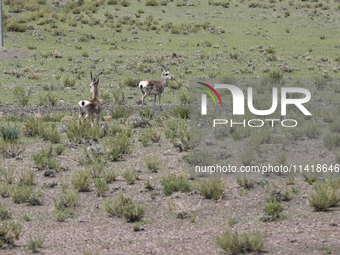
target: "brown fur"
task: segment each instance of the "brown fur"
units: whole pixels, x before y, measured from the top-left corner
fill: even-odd
[[[95,118],[96,118],[97,125],[99,122],[100,114],[102,110],[101,104],[98,98],[98,90],[99,80],[98,76],[104,72],[99,73],[93,80],[92,75],[92,71],[91,73],[91,77],[92,81],[91,85],[91,89],[93,96],[92,100],[84,100],[80,101],[80,104],[84,103],[84,101],[89,101],[89,105],[88,103],[85,107],[85,111],[83,111],[82,107],[79,106],[79,116],[80,120],[82,118],[85,113],[85,118],[87,119],[91,119],[92,122],[94,117]]]
[[[139,86],[141,90],[142,94],[142,105],[144,105],[144,101],[147,96],[150,95],[154,95],[154,103],[156,103],[156,98],[158,94],[159,100],[159,105],[161,102],[161,95],[164,91],[165,86],[166,87],[168,78],[169,79],[171,79],[174,77],[169,73],[170,72],[166,69],[162,71],[161,80],[161,81],[148,80],[144,80],[139,83]],[[143,85],[146,83],[147,83],[147,85]]]

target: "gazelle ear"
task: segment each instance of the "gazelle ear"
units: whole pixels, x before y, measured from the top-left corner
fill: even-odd
[[[99,78],[97,78],[96,83],[99,83]]]

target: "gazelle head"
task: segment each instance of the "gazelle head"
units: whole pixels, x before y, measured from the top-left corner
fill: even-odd
[[[99,75],[100,75],[104,73],[104,71],[103,71],[100,73],[94,78],[93,78],[92,74],[92,70],[90,73],[91,77],[90,92],[91,93],[93,93],[94,86],[98,86],[99,82],[99,77],[98,79]]]
[[[174,78],[170,73],[165,65],[159,64],[160,66],[164,68],[164,70],[162,72],[162,77],[161,75],[162,80],[164,79],[168,79],[170,80]]]

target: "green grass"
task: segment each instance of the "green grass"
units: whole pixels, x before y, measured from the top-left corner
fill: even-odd
[[[124,197],[124,195],[120,193],[115,199],[111,199],[109,198],[103,201],[103,205],[104,209],[109,215],[110,216],[124,217],[127,221],[128,222],[133,222],[141,220],[144,216],[145,212],[145,208],[144,206],[132,201],[132,198],[128,197]]]
[[[306,13],[284,1],[275,3],[275,9],[286,9],[286,11],[263,19],[259,18],[266,4],[249,8],[250,3],[228,4],[220,3],[224,7],[228,6],[231,15],[226,18],[224,14],[217,12],[221,6],[203,1],[194,7],[187,7],[194,13],[207,12],[208,20],[202,15],[183,15],[177,2],[167,2],[166,12],[162,12],[162,1],[149,1],[160,4],[156,6],[146,6],[144,2],[131,2],[128,8],[121,7],[116,16],[111,17],[105,13],[115,13],[115,0],[98,6],[88,3],[72,9],[69,5],[63,8],[57,7],[61,12],[35,13],[31,16],[26,13],[19,13],[19,18],[23,23],[14,23],[14,18],[4,19],[5,30],[11,25],[17,30],[29,24],[38,28],[44,40],[38,40],[30,34],[8,31],[7,33],[16,35],[16,40],[5,38],[5,47],[17,46],[26,49],[31,45],[35,45],[30,50],[30,62],[22,62],[19,68],[15,65],[19,62],[15,60],[2,63],[2,69],[9,73],[15,69],[14,75],[1,73],[0,78],[4,84],[20,84],[58,83],[76,87],[77,92],[83,88],[79,85],[89,83],[88,71],[93,63],[82,61],[83,52],[87,52],[88,58],[96,63],[98,69],[107,69],[107,76],[118,71],[117,82],[124,84],[128,77],[132,77],[135,70],[128,68],[144,59],[146,53],[144,49],[131,35],[129,26],[134,25],[145,47],[159,57],[172,52],[184,56],[193,54],[198,50],[203,49],[197,59],[191,61],[196,66],[188,68],[186,59],[180,59],[177,64],[181,69],[185,70],[185,78],[181,78],[182,72],[170,67],[172,74],[177,78],[177,82],[186,83],[188,79],[203,75],[207,77],[214,75],[221,77],[266,76],[261,70],[267,66],[262,59],[255,70],[241,73],[234,71],[240,68],[245,69],[247,58],[262,58],[263,52],[258,48],[261,44],[264,50],[274,55],[273,48],[277,57],[285,57],[286,66],[297,66],[298,70],[288,74],[293,77],[322,77],[322,71],[309,70],[310,65],[317,65],[307,61],[303,62],[294,57],[312,50],[309,54],[313,59],[327,58],[333,59],[334,53],[323,49],[337,46],[337,35],[332,32],[337,26],[337,22],[332,22],[327,26],[322,28],[323,34],[319,32],[320,20],[336,20],[337,11],[332,11],[337,8],[337,3],[329,3],[330,8],[314,15],[311,10]],[[63,44],[72,46],[57,49],[64,57],[54,58],[56,35],[72,35],[63,38]],[[222,62],[217,68],[204,58],[207,48],[209,48],[209,58],[219,57],[231,61],[233,68],[229,67],[228,61]],[[151,73],[138,72],[141,78],[159,79],[160,74],[156,67],[151,65]],[[117,50],[124,50],[123,63],[106,66],[107,61],[115,62],[119,53]],[[28,105],[33,104],[41,92],[29,95]],[[228,33],[228,44],[220,40],[219,33]],[[162,100],[178,100],[165,92]],[[41,21],[50,18],[58,28],[51,28],[51,24]],[[76,97],[66,96],[72,101],[79,101],[82,96],[78,93]],[[73,19],[79,9],[83,18],[78,21]],[[132,13],[139,13],[139,18],[134,17],[128,20],[124,18]],[[93,42],[100,45],[101,50],[95,51],[91,46]],[[222,51],[238,53],[238,58],[230,58],[229,54]],[[4,4],[4,14],[8,14],[12,7]],[[114,36],[109,39],[105,29],[111,29]],[[79,33],[78,35],[68,31],[75,28]],[[247,55],[240,54],[240,49],[248,51]],[[238,7],[243,9],[242,13],[236,15]],[[62,11],[72,10],[67,17]],[[70,92],[65,90],[60,93],[65,96]],[[183,36],[181,32],[187,32],[191,36]],[[205,42],[212,42],[211,47],[207,47]],[[204,70],[198,69],[202,64],[206,66]],[[339,73],[332,73],[331,76],[339,77]],[[233,26],[226,26],[231,19]],[[106,77],[102,79],[106,83],[110,82]],[[249,23],[258,25],[249,28]],[[170,66],[170,60],[163,61]],[[75,51],[75,46],[83,48]],[[48,10],[53,6],[45,5]],[[67,64],[72,65],[65,71]],[[318,45],[313,45],[313,41],[317,41]],[[0,88],[1,94],[6,89]],[[271,38],[265,42],[263,38]],[[125,43],[130,40],[128,47]],[[34,76],[37,72],[41,76]],[[273,73],[274,78],[279,76]],[[274,71],[280,70],[278,66]],[[155,22],[161,17],[161,21]],[[276,61],[270,61],[277,65]],[[324,69],[328,69],[325,63]]]
[[[264,248],[265,234],[257,230],[247,232],[240,234],[236,231],[232,232],[231,230],[227,230],[224,234],[216,237],[216,243],[226,252],[230,254],[238,254],[252,252],[260,252]]]

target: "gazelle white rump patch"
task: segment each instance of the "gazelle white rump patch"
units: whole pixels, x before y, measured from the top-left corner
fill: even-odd
[[[82,100],[78,103],[80,107],[82,113],[85,113],[85,108],[88,104],[92,103],[88,100]]]
[[[149,84],[149,82],[145,80],[143,82],[142,80],[139,84],[139,87],[143,87],[143,88]]]

